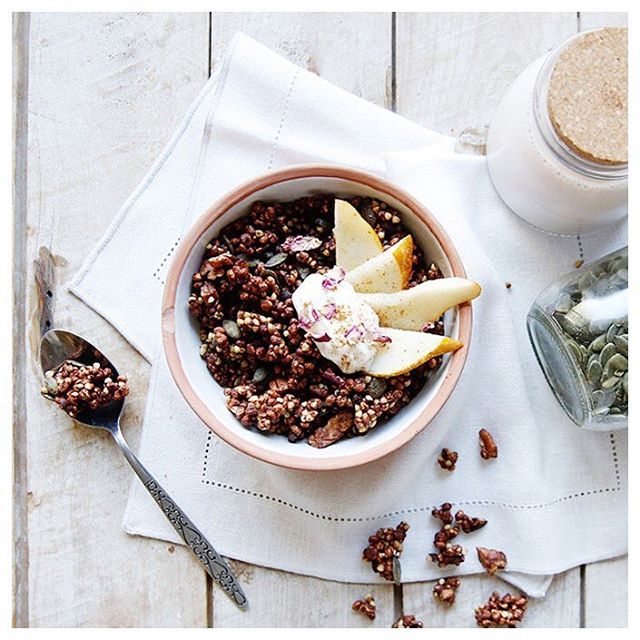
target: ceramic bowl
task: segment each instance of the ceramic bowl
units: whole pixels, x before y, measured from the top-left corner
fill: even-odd
[[[198,324],[189,312],[187,303],[193,274],[198,268],[207,243],[232,221],[246,214],[255,200],[286,201],[313,194],[330,193],[345,197],[357,195],[379,198],[399,212],[405,225],[424,252],[426,259],[437,263],[445,276],[466,277],[462,263],[449,237],[430,212],[408,194],[376,176],[343,167],[304,165],[280,170],[258,177],[230,192],[206,210],[189,231],[176,250],[166,280],[162,308],[162,333],[165,352],[172,376],[189,405],[206,425],[218,436],[237,449],[260,460],[292,469],[325,470],[349,468],[375,460],[401,447],[427,426],[448,399],[462,372],[471,336],[472,313],[470,304],[464,304],[445,313],[446,334],[461,341],[466,345],[451,355],[445,356],[443,364],[413,400],[396,415],[364,436],[342,440],[324,449],[313,448],[304,440],[293,444],[283,436],[265,434],[243,427],[226,407],[223,390],[212,378],[199,354]]]

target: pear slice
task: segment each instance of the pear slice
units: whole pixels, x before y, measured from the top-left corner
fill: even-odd
[[[383,253],[383,246],[375,230],[367,223],[353,206],[344,200],[336,199],[334,210],[334,235],[336,247],[336,265],[348,271],[353,269],[373,257]]]
[[[346,274],[346,280],[352,284],[356,292],[363,293],[390,293],[400,291],[408,285],[412,269],[413,241],[412,236],[408,235],[379,255],[371,258]]]
[[[368,293],[360,294],[361,299],[369,305],[377,314],[382,326],[400,329],[420,331],[426,323],[436,321],[449,308],[475,298],[481,293],[481,287],[475,282],[461,277],[451,277],[427,281],[408,289],[392,293]]]
[[[433,334],[416,331],[407,331],[399,329],[385,328],[381,333],[391,338],[391,342],[381,347],[365,372],[371,376],[380,377],[390,377],[400,375],[409,372],[432,358],[461,348],[463,343],[454,339]]]

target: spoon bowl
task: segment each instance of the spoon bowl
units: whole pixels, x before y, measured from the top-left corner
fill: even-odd
[[[225,560],[213,547],[201,532],[171,498],[138,459],[126,442],[120,428],[120,419],[124,406],[124,398],[120,398],[103,407],[94,410],[86,409],[78,413],[74,419],[77,423],[90,427],[108,430],[132,468],[180,536],[193,553],[205,570],[239,608],[243,609],[247,608],[247,599],[242,589]],[[53,329],[46,332],[42,337],[40,347],[40,361],[44,379],[48,372],[55,372],[66,362],[70,361],[81,366],[89,366],[97,362],[104,366],[111,368],[114,379],[118,376],[117,368],[95,347],[81,336],[65,330]],[[55,397],[46,391],[45,385],[42,394],[47,400],[55,401]]]

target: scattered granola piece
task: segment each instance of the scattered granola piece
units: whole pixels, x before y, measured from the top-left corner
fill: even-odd
[[[451,606],[455,602],[456,592],[460,585],[460,581],[457,577],[440,578],[434,586],[432,592],[435,599],[441,603]]]
[[[577,270],[578,269],[584,264],[584,260],[583,259],[579,259],[574,262],[574,265]]]
[[[394,581],[394,565],[402,552],[403,548],[402,542],[405,541],[406,533],[409,529],[409,524],[402,522],[395,528],[381,528],[368,538],[369,545],[363,551],[363,560],[370,562],[373,571],[381,576],[388,581]]]
[[[439,550],[445,549],[450,540],[454,539],[458,535],[460,530],[457,526],[450,524],[446,524],[434,535],[434,546]]]
[[[479,433],[481,452],[481,457],[484,459],[497,458],[498,454],[498,448],[490,432],[485,429],[481,429]]]
[[[423,622],[417,619],[412,615],[405,615],[400,617],[396,622],[392,624],[392,628],[423,628]]]
[[[505,282],[505,286],[507,289],[511,289],[512,287],[512,283],[510,281],[506,281],[508,282]]]
[[[451,472],[455,470],[455,466],[459,456],[458,452],[451,450],[447,448],[443,448],[437,460],[439,466],[443,469]]]
[[[435,553],[429,554],[428,559],[437,564],[441,568],[451,565],[457,566],[464,562],[466,554],[464,549],[458,544],[454,545],[447,543],[444,549]]]
[[[433,517],[441,520],[445,524],[451,524],[453,521],[453,515],[451,512],[452,507],[451,503],[446,502],[441,504],[440,508],[434,508],[431,513]]]
[[[475,609],[475,618],[478,626],[486,628],[493,627],[502,627],[515,628],[522,620],[527,607],[528,601],[526,595],[515,596],[508,593],[501,597],[498,592],[494,591],[489,599],[487,603]]]
[[[455,513],[455,519],[458,524],[464,533],[469,533],[477,530],[483,527],[487,524],[487,520],[481,518],[468,516],[464,511],[460,510]]]
[[[352,610],[358,612],[362,613],[367,616],[370,620],[374,620],[376,616],[376,605],[375,600],[372,594],[367,594],[363,600],[356,600],[352,606]]]
[[[507,558],[504,552],[497,550],[480,547],[476,548],[479,561],[486,570],[489,575],[494,575],[497,571],[506,569],[507,563]]]

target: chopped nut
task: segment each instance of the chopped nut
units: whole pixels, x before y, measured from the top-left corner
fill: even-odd
[[[504,552],[497,550],[480,547],[476,548],[479,561],[486,570],[489,575],[494,575],[497,571],[506,569],[507,563],[507,558]]]
[[[424,625],[422,621],[418,620],[412,615],[405,615],[397,619],[392,625],[392,628],[423,628]]]
[[[434,598],[442,604],[451,605],[455,602],[456,592],[460,585],[460,581],[457,577],[440,578],[434,586],[432,591]]]
[[[487,524],[487,520],[481,518],[469,516],[463,512],[465,511],[459,510],[455,515],[456,522],[460,525],[460,527],[464,533],[469,533],[479,529],[483,527]]]
[[[479,433],[481,452],[481,457],[484,459],[497,458],[498,454],[498,448],[490,432],[485,429],[481,429]]]
[[[338,414],[329,419],[325,425],[315,430],[308,438],[308,443],[315,448],[323,448],[328,446],[343,437],[346,432],[351,428],[354,422],[354,418],[351,412],[347,411]]]
[[[579,259],[574,262],[574,265],[577,270],[578,269],[584,264],[584,260],[583,259]]]
[[[403,548],[402,544],[406,537],[406,534],[409,529],[409,524],[402,522],[395,528],[381,528],[368,538],[369,545],[363,551],[363,560],[367,561],[371,563],[372,570],[380,575],[386,580],[390,582],[394,580],[394,558],[398,558],[402,552]]]
[[[498,592],[494,591],[489,599],[487,603],[475,609],[475,618],[478,626],[486,628],[493,627],[500,627],[515,628],[522,620],[527,607],[528,601],[526,595],[515,596],[508,593],[501,597]]]
[[[451,450],[447,448],[443,448],[437,460],[439,466],[443,469],[451,472],[455,470],[455,466],[458,459],[458,452]]]
[[[441,520],[445,524],[451,524],[453,521],[453,515],[451,512],[452,507],[451,503],[446,502],[441,504],[440,508],[434,508],[431,513],[433,517]]]
[[[353,603],[352,610],[358,612],[362,613],[367,616],[370,620],[374,620],[376,616],[376,604],[374,598],[372,594],[367,594],[363,600],[357,600]]]

